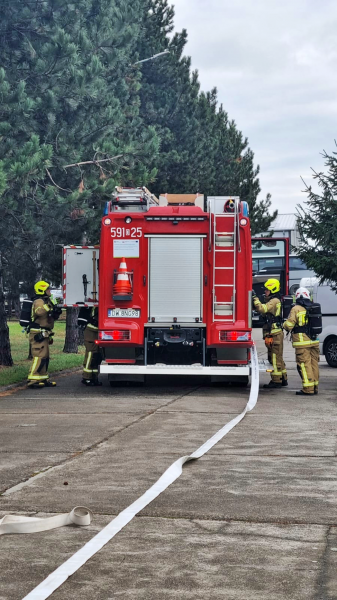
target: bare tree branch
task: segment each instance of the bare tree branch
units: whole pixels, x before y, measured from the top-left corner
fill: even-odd
[[[72,164],[66,165],[62,168],[78,167],[81,165],[95,164],[97,165],[98,163],[112,161],[116,159],[121,158],[125,155],[121,154],[110,158],[97,160],[86,161]]]
[[[62,188],[56,184],[51,175],[48,169],[46,167],[46,171],[50,179],[55,186],[62,191],[64,191],[70,193],[71,193],[71,190]]]

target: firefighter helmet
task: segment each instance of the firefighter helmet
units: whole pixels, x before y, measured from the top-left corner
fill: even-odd
[[[301,298],[310,300],[310,294],[307,288],[303,287],[299,287],[296,292],[295,296],[296,300]]]
[[[270,278],[272,279],[269,279],[265,282],[264,287],[268,290],[273,294],[274,294],[280,291],[280,282],[276,279]]]
[[[34,290],[37,295],[45,295],[46,292],[50,285],[48,282],[41,280],[42,281],[38,281],[34,286]]]

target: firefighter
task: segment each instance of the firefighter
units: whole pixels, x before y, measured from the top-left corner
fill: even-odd
[[[53,342],[53,334],[54,321],[58,319],[62,311],[53,299],[51,295],[50,285],[45,281],[38,281],[34,286],[35,295],[33,299],[31,318],[31,322],[29,328],[29,339],[33,360],[30,372],[29,371],[27,386],[35,388],[52,387],[56,386],[56,382],[49,380],[48,370],[49,360],[49,347]]]
[[[95,342],[98,338],[98,307],[81,307],[78,318],[78,327],[84,330],[84,335],[85,355],[83,367],[82,383],[88,386],[101,386],[102,384],[98,379],[98,368],[102,360],[101,353]]]
[[[271,381],[263,387],[265,388],[280,388],[284,386],[288,386],[286,367],[283,358],[283,343],[284,337],[282,327],[281,311],[280,282],[276,279],[269,279],[264,283],[266,303],[262,304],[253,290],[253,301],[255,310],[265,316],[266,320],[263,329],[263,338],[268,351],[268,358],[274,368],[271,374]]]
[[[309,291],[305,287],[300,287],[296,292],[296,302],[283,326],[285,330],[292,333],[292,344],[295,350],[297,369],[302,381],[302,390],[296,392],[296,395],[314,395],[318,394],[319,377],[319,340],[310,338],[310,331],[307,314],[307,308],[312,304]]]

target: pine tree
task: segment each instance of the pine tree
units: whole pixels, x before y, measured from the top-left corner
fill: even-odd
[[[322,282],[327,281],[332,283],[332,287],[337,293],[337,151],[329,154],[324,150],[323,155],[325,162],[326,171],[314,172],[313,179],[318,185],[318,190],[314,190],[311,185],[306,185],[305,191],[308,196],[305,208],[298,206],[298,223],[301,240],[297,253],[307,265],[311,269],[320,277]]]
[[[97,238],[102,206],[117,183],[146,183],[156,174],[147,165],[158,150],[158,140],[153,129],[144,125],[139,116],[139,71],[130,66],[137,57],[137,44],[143,7],[141,0],[79,0],[74,4],[56,0],[42,2],[14,1],[3,6],[0,43],[3,68],[0,74],[0,155],[8,184],[0,199],[8,226],[3,228],[3,243],[7,273],[14,273],[19,257],[22,268],[25,261],[31,266],[33,279],[55,272],[55,262],[61,267],[60,243],[80,242],[85,230],[88,239]],[[89,165],[66,168],[70,164],[90,161]]]
[[[267,230],[277,213],[269,214],[271,204],[269,195],[263,200],[258,199],[260,188],[258,177],[260,167],[254,167],[254,155],[234,121],[230,121],[222,106],[218,106],[217,89],[201,94],[197,72],[191,72],[191,60],[182,54],[187,41],[187,34],[186,30],[169,37],[173,30],[174,10],[169,5],[167,0],[147,0],[147,12],[144,24],[144,38],[139,50],[141,58],[169,49],[170,54],[156,61],[144,63],[142,68],[141,107],[141,114],[145,122],[154,126],[161,140],[160,155],[154,160],[158,173],[152,188],[157,194],[168,191],[172,193],[192,193],[198,191],[208,195],[238,195],[249,204],[252,229],[253,233]]]

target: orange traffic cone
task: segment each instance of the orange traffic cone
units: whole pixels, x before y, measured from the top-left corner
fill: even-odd
[[[119,268],[116,282],[113,286],[113,299],[120,300],[132,300],[132,288],[129,275],[127,270],[127,266],[125,258],[122,258]]]

